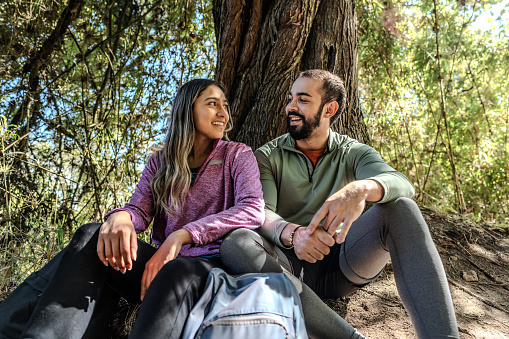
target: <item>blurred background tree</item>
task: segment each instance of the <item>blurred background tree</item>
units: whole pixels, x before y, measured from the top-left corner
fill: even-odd
[[[507,137],[509,110],[508,82],[509,72],[509,54],[508,35],[509,15],[506,11],[509,5],[508,1],[443,1],[439,2],[397,1],[359,1],[357,9],[359,20],[359,75],[362,107],[373,145],[389,163],[407,175],[416,188],[418,201],[432,207],[471,216],[481,222],[508,224],[508,203],[507,170],[509,147]]]

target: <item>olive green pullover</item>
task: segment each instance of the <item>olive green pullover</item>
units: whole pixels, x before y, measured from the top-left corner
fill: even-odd
[[[326,151],[318,160],[315,167],[302,152],[297,149],[295,140],[288,134],[283,135],[273,140],[256,150],[255,154],[260,171],[260,176],[265,204],[265,221],[261,230],[262,234],[279,246],[283,247],[280,238],[281,233],[288,223],[292,223],[307,226],[326,199],[352,181],[366,179],[372,179],[381,184],[384,190],[384,196],[378,203],[388,202],[400,197],[411,197],[415,194],[411,184],[405,176],[385,163],[377,152],[371,147],[348,137],[334,132],[331,129]]]

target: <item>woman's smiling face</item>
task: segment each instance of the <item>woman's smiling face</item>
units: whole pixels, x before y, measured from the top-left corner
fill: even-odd
[[[193,106],[193,115],[195,131],[195,139],[209,139],[213,140],[223,138],[226,126],[229,119],[228,107],[228,103],[222,90],[218,87],[214,85],[211,85],[206,88],[196,100]]]

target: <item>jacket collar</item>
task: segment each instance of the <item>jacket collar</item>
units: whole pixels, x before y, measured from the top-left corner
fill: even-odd
[[[216,139],[214,142],[212,151],[210,153],[206,159],[204,163],[204,166],[209,160],[213,159],[216,154],[224,145],[224,144],[228,142],[222,139]]]
[[[194,187],[201,176],[202,173],[208,165],[210,161],[214,158],[219,151],[221,149],[225,146],[224,145],[228,143],[227,141],[220,139],[216,139],[214,142],[213,148],[209,155],[207,157],[203,164],[200,166],[192,184]]]

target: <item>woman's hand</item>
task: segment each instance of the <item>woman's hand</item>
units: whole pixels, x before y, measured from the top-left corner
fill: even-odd
[[[124,210],[111,214],[107,221],[102,224],[100,230],[97,247],[97,254],[104,265],[108,266],[108,263],[115,269],[124,273],[132,268],[132,261],[136,261],[137,243],[137,236],[129,213]]]
[[[149,286],[161,268],[167,263],[177,257],[181,249],[182,245],[194,243],[193,242],[191,235],[189,231],[185,229],[181,229],[170,234],[152,257],[146,264],[141,283],[141,291],[140,298],[142,301]]]

